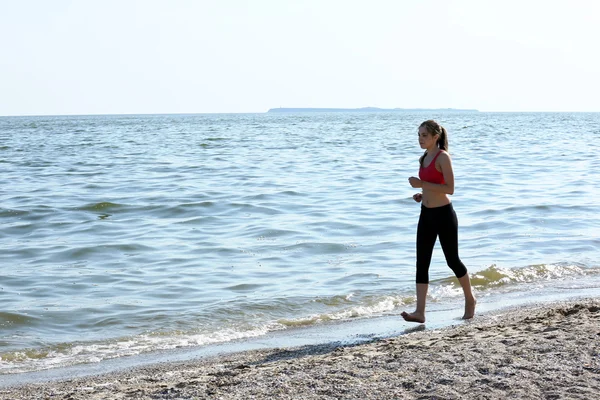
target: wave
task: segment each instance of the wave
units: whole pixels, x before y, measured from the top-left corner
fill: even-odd
[[[285,328],[277,325],[267,326],[250,329],[226,329],[211,333],[196,333],[158,332],[126,338],[121,338],[109,341],[62,343],[37,349],[25,349],[18,351],[0,353],[0,374],[16,374],[97,362],[122,357],[133,356],[154,351],[162,351],[185,347],[203,346],[243,339],[247,339],[264,335],[271,331]]]
[[[102,202],[92,203],[77,208],[77,210],[86,211],[104,211],[102,212],[109,211],[113,211],[121,209],[127,206],[122,204],[114,203],[107,201]]]
[[[592,267],[581,264],[573,263],[559,263],[555,264],[536,264],[518,268],[505,268],[499,267],[494,264],[481,271],[471,274],[471,283],[474,288],[481,291],[485,291],[502,286],[506,286],[543,281],[574,278],[589,275],[600,275],[600,267]],[[448,277],[431,283],[436,283],[442,286],[447,285],[458,287],[458,283],[454,277]]]
[[[233,311],[232,319],[226,318],[219,323],[181,329],[160,330],[124,337],[95,341],[60,343],[34,348],[23,348],[0,352],[0,374],[14,374],[98,362],[111,359],[173,349],[198,347],[260,337],[276,331],[303,328],[345,320],[373,318],[383,316],[398,316],[404,306],[415,304],[414,292],[412,287],[403,290],[364,291],[312,298],[281,298],[265,303],[248,303],[242,307],[238,304],[221,305],[218,309],[212,310],[212,315],[224,315]],[[600,267],[571,263],[539,264],[510,269],[493,265],[472,274],[472,284],[478,295],[497,293],[500,287],[513,291],[527,291],[532,282],[549,282],[559,283],[591,275],[600,276]],[[430,301],[437,304],[451,302],[463,295],[455,277],[450,276],[430,282]],[[257,290],[256,284],[241,284],[227,287],[229,291],[245,293]],[[28,324],[20,316],[3,313],[0,317],[13,323]]]
[[[410,304],[414,302],[413,296],[385,296],[381,297],[374,297],[369,299],[363,300],[363,304],[351,306],[352,307],[343,308],[337,312],[317,314],[312,315],[295,319],[281,319],[276,321],[286,327],[294,327],[309,326],[326,322],[344,320],[355,318],[368,317],[372,317],[376,315],[380,315],[394,311],[398,306]],[[342,298],[336,296],[330,304],[335,304],[338,302],[348,302],[353,296],[351,294]]]
[[[246,322],[238,322],[211,332],[194,330],[158,331],[134,336],[102,341],[60,343],[39,348],[30,348],[0,353],[0,374],[15,374],[83,364],[94,363],[106,360],[152,352],[204,346],[263,336],[271,332],[317,325],[329,322],[368,317],[390,313],[399,306],[412,303],[412,296],[372,296],[361,299],[358,303],[354,301],[355,294],[314,299],[309,301],[335,309],[330,312],[319,313],[291,319],[284,318],[260,323]]]
[[[22,326],[20,325],[26,326],[31,325],[37,322],[39,322],[39,318],[24,314],[20,313],[0,312],[0,327],[7,325],[16,326]]]

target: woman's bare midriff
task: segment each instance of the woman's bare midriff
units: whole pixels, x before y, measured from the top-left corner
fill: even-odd
[[[433,191],[423,190],[422,193],[422,205],[428,208],[435,208],[444,206],[450,204],[450,200],[447,194],[434,192]]]

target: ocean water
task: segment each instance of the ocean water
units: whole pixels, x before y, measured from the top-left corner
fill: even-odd
[[[419,209],[407,178],[418,173],[418,124],[433,117],[448,128],[457,188],[452,199],[459,218],[460,255],[470,271],[481,309],[501,307],[506,298],[518,305],[542,296],[550,300],[567,295],[600,295],[600,156],[595,150],[600,138],[600,113],[445,113],[337,113],[0,117],[0,375],[82,365],[172,349],[193,349],[281,332],[297,335],[308,327],[333,327],[338,321],[377,321],[384,317],[405,324],[398,315],[414,306],[414,242]],[[462,294],[437,244],[431,268],[430,310],[460,313]]]

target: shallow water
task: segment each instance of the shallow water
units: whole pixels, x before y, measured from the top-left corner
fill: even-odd
[[[434,117],[448,129],[456,179],[455,208],[460,219],[460,255],[471,272],[478,297],[496,302],[502,292],[524,303],[545,290],[563,285],[571,293],[600,291],[600,240],[596,234],[600,221],[600,157],[587,150],[600,139],[600,114],[570,113],[442,113],[438,115],[399,113],[93,116],[63,117],[0,117],[0,255],[0,375],[99,361],[171,348],[203,346],[343,320],[395,315],[412,306],[414,291],[414,239],[419,209],[406,178],[417,173],[420,153],[416,131],[421,120]],[[460,291],[437,246],[431,271],[431,310],[460,302]]]

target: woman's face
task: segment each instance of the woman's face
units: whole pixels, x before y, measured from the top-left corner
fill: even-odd
[[[420,147],[423,149],[428,149],[432,147],[437,144],[437,139],[438,141],[439,136],[438,134],[434,135],[431,135],[427,130],[425,126],[419,127],[418,134]]]

